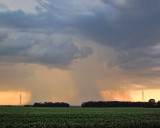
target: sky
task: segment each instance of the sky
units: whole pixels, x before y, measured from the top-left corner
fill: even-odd
[[[145,102],[154,97],[158,102],[160,95],[160,35],[160,15],[159,0],[75,0],[7,0],[0,0],[0,104],[7,105],[5,104],[20,105],[19,96],[22,95],[22,104],[32,104],[36,102],[52,101],[53,102],[67,102],[73,105],[79,105],[83,102],[88,101],[97,101],[101,100],[110,101],[142,101],[142,89],[144,92]]]

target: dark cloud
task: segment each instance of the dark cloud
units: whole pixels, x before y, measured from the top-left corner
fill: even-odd
[[[0,43],[5,40],[8,36],[8,33],[6,32],[0,32]]]
[[[79,32],[84,34],[84,36],[104,46],[108,46],[113,48],[117,54],[117,59],[115,65],[119,65],[121,69],[128,72],[137,70],[137,72],[141,70],[146,70],[149,68],[158,67],[160,63],[159,64],[160,55],[159,53],[153,54],[151,52],[155,50],[151,48],[160,43],[160,26],[159,28],[160,19],[159,15],[160,11],[159,7],[160,1],[157,0],[153,1],[146,0],[148,1],[131,0],[129,1],[125,0],[121,1],[108,0],[110,1],[103,1],[106,6],[106,8],[102,10],[96,10],[93,15],[82,17],[79,19],[77,19],[77,25],[79,29]],[[113,65],[115,64],[110,64]]]
[[[80,58],[86,57],[92,53],[92,48],[86,47],[80,49],[75,45],[70,37],[66,39],[60,41],[56,39],[46,39],[57,33],[61,33],[63,35],[57,38],[62,38],[71,32],[72,26],[70,22],[70,17],[73,17],[74,13],[72,14],[71,10],[68,12],[66,12],[69,8],[64,9],[54,5],[60,2],[56,1],[54,3],[48,2],[50,3],[41,2],[43,1],[38,1],[40,5],[39,7],[36,7],[38,13],[34,14],[25,12],[21,10],[17,10],[13,11],[9,10],[3,11],[0,12],[0,27],[4,29],[9,29],[9,37],[5,42],[1,42],[0,47],[0,62],[19,63],[36,63],[46,65],[49,67],[53,67],[53,66],[61,68],[66,68],[71,64],[73,60]],[[4,34],[0,34],[0,40],[2,41],[6,38]],[[19,34],[19,32],[24,33],[26,34]],[[43,38],[40,36],[48,36]],[[71,2],[65,2],[66,4]],[[50,35],[44,35],[48,33]],[[63,34],[67,32],[64,36]],[[37,36],[37,38],[34,37]]]
[[[147,1],[140,2],[136,0],[136,1],[131,0],[130,2],[126,1],[125,5],[122,5],[126,7],[124,8],[119,8],[113,4],[115,2],[110,0],[110,1],[105,3],[110,5],[110,7],[112,11],[109,13],[106,5],[106,10],[101,11],[97,10],[97,12],[93,15],[87,17],[81,18],[79,25],[80,25],[79,29],[83,31],[86,35],[92,38],[98,42],[104,45],[107,45],[118,48],[126,48],[126,49],[146,46],[152,46],[158,42],[159,42],[159,25],[160,19],[159,14],[160,10],[158,6],[160,2],[158,1]]]
[[[60,36],[58,37],[59,38],[50,36],[40,37],[44,35],[43,34],[39,35],[34,35],[34,37],[31,35],[25,36],[27,35],[20,35],[15,38],[17,39],[9,38],[4,42],[1,44],[0,45],[0,60],[1,62],[20,63],[36,63],[44,65],[47,65],[48,67],[52,67],[67,68],[72,62],[72,61],[76,59],[85,57],[92,53],[92,49],[87,47],[83,47],[85,48],[80,50],[76,45],[75,46],[71,39],[57,39],[60,38],[64,38]]]
[[[3,4],[0,4],[0,11],[5,11],[9,8],[5,5]]]
[[[59,38],[63,38],[67,36],[68,32],[71,33],[71,28],[72,30],[71,24],[69,20],[72,16],[71,9],[69,12],[71,13],[66,12],[66,9],[60,8],[57,6],[55,6],[55,3],[61,3],[55,1],[54,3],[49,2],[49,4],[41,1],[37,2],[41,5],[38,7],[36,7],[37,13],[35,14],[25,12],[21,10],[17,10],[13,11],[9,10],[0,12],[0,27],[4,29],[9,29],[9,34],[8,38],[4,43],[3,41],[6,37],[2,34],[0,34],[0,40],[2,41],[0,45],[0,62],[17,63],[36,63],[46,65],[49,67],[53,67],[66,68],[71,64],[73,60],[80,58],[86,57],[92,53],[92,48],[86,47],[79,49],[74,43],[70,37],[61,40],[54,39],[49,38],[55,34],[62,33],[62,36],[57,37]],[[23,34],[19,34],[20,31]],[[63,34],[67,32],[64,36]],[[69,2],[65,2],[66,4]]]
[[[74,87],[73,92],[75,91],[79,100],[101,99],[99,92],[106,90],[122,89],[121,87],[132,84],[141,84],[150,87],[152,86],[159,87],[160,63],[160,35],[159,37],[160,31],[160,7],[159,9],[160,1],[158,0],[100,0],[83,0],[79,1],[71,0],[44,0],[46,1],[38,0],[36,1],[40,4],[36,8],[36,13],[27,13],[21,10],[11,10],[4,5],[0,5],[1,10],[0,11],[0,60],[1,84],[5,90],[5,88],[9,89],[14,85],[13,89],[17,89],[23,86],[34,93],[34,97],[39,94],[43,93],[41,99],[46,98],[53,93],[52,88],[55,95],[63,94],[61,91],[69,92],[68,86]],[[49,67],[62,68],[62,69],[67,68],[72,64],[72,71],[58,70],[56,73],[55,70],[46,69],[42,66],[37,65],[30,68],[31,64],[26,70],[27,65],[20,67],[18,63],[41,64]],[[71,83],[61,77],[67,72],[67,75],[66,79],[71,79]],[[35,67],[39,67],[35,72],[35,77],[33,77],[33,71]],[[79,63],[71,63],[80,58]],[[71,90],[71,94],[67,97],[75,97]],[[53,75],[50,71],[55,72],[54,81],[53,80]],[[87,57],[86,59],[80,59],[85,57]],[[45,69],[48,71],[44,73]],[[93,55],[88,57],[89,54]],[[10,64],[16,64],[11,66]],[[56,83],[57,81],[61,83]]]
[[[32,14],[28,14],[21,10],[16,10],[18,11],[10,11],[0,12],[0,24],[1,28],[10,28],[15,29],[21,31],[30,31],[41,32],[43,30],[44,33],[46,30],[46,28],[49,32],[51,28],[52,30],[50,31],[54,32],[55,30],[58,31],[57,26],[60,28],[64,25],[59,21],[56,19],[55,19],[53,15],[51,17],[50,14],[46,13]]]
[[[28,32],[45,33],[52,34],[59,33],[77,35],[83,35],[84,38],[90,39],[97,43],[101,45],[106,46],[112,47],[115,51],[117,56],[117,60],[109,63],[109,65],[118,65],[122,70],[127,71],[133,70],[146,69],[159,66],[159,53],[152,54],[152,47],[157,45],[160,41],[160,27],[159,25],[160,21],[160,17],[159,15],[160,11],[159,7],[160,1],[158,0],[153,1],[147,0],[141,0],[143,1],[135,0],[109,0],[107,1],[103,0],[96,3],[89,1],[85,2],[83,1],[79,2],[75,2],[71,0],[62,2],[56,0],[52,1],[45,1],[36,0],[39,4],[36,14],[26,13],[22,10],[10,11],[11,10],[0,12],[0,26],[5,29],[5,28],[9,28],[13,29],[17,31]],[[73,43],[65,43],[61,45],[56,46],[51,43],[46,43],[44,47],[41,43],[38,45],[39,49],[42,47],[48,49],[47,53],[45,52],[41,55],[39,63],[45,63],[45,62],[49,64],[53,62],[53,60],[57,60],[57,63],[65,63],[69,64],[70,60],[74,60],[78,56],[80,55],[76,54],[80,52],[81,56],[85,56],[90,53],[91,50],[86,50],[83,53],[79,51]],[[35,45],[26,44],[25,46],[3,47],[1,49],[1,55],[16,54],[24,54],[22,49],[31,49],[35,47]],[[36,58],[29,56],[30,57],[23,56],[27,62],[33,60],[37,61]],[[51,52],[52,50],[61,49],[61,53]],[[33,56],[36,56],[36,53],[33,53]],[[65,50],[69,48],[69,51]],[[56,58],[62,58],[59,60]],[[27,58],[31,58],[34,60],[29,59]]]
[[[21,9],[12,11],[8,9],[8,10],[0,12],[0,27],[3,28],[11,28],[20,31],[24,31],[46,33],[58,33],[67,32],[68,34],[68,31],[76,28],[73,28],[73,20],[76,16],[83,15],[83,10],[80,9],[79,5],[78,5],[72,1],[65,1],[61,2],[56,0],[54,1],[48,1],[44,2],[44,1],[37,0],[37,2],[40,4],[36,8],[37,13],[27,13]],[[74,7],[75,5],[79,8]],[[69,7],[70,5],[71,7],[71,8]],[[85,10],[84,13],[86,12]]]

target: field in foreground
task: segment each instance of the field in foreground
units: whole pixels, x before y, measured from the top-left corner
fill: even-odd
[[[71,108],[47,108],[17,107],[0,107],[0,128],[160,128],[160,109],[156,108]]]

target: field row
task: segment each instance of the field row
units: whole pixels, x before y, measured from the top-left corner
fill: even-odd
[[[71,108],[39,108],[27,107],[29,108],[21,107],[1,107],[0,110],[0,128],[60,128],[113,128],[136,128],[159,128],[160,126],[160,109],[156,108]]]

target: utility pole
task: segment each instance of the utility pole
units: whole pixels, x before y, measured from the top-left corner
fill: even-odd
[[[146,101],[144,99],[144,91],[142,89],[142,102]]]
[[[20,106],[22,105],[22,101],[21,103],[22,97],[20,92]]]

